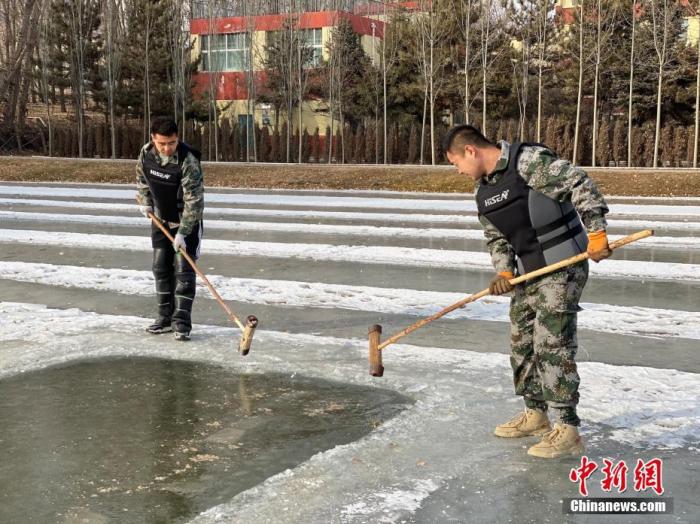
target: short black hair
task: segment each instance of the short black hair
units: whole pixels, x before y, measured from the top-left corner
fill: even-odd
[[[151,123],[151,134],[158,134],[164,136],[170,136],[178,134],[178,128],[177,124],[173,118],[165,116],[160,116],[154,118]]]
[[[453,127],[448,132],[443,142],[443,149],[445,154],[454,148],[462,151],[465,145],[471,145],[477,147],[484,147],[495,146],[495,144],[489,140],[482,134],[478,128],[468,124],[462,124]]]

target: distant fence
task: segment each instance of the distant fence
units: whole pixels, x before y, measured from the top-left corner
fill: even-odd
[[[217,127],[188,120],[179,132],[187,142],[202,152],[204,160],[278,162],[297,162],[299,158],[299,133],[295,131],[288,134],[285,123],[277,130],[268,127],[252,126],[246,131],[245,127],[224,119]],[[301,161],[305,163],[325,163],[329,162],[353,164],[384,163],[384,134],[381,126],[377,129],[372,120],[354,127],[347,126],[342,131],[337,129],[331,138],[330,128],[303,131],[301,139],[302,148]],[[596,166],[651,167],[653,163],[654,135],[653,124],[632,128],[632,163],[627,160],[627,123],[619,120],[610,123],[604,122],[599,128],[596,155]],[[660,139],[659,167],[692,167],[694,130],[692,126],[668,125],[662,128]],[[420,126],[415,124],[391,124],[387,130],[387,161],[391,164],[420,164],[421,139]],[[549,118],[544,122],[541,140],[563,158],[572,159],[573,152],[574,126],[560,118]],[[83,139],[83,156],[90,158],[112,158],[110,129],[107,124],[86,124]],[[79,157],[77,126],[63,123],[53,127],[51,155],[61,157]],[[119,125],[116,129],[115,158],[135,158],[144,142],[143,127]],[[578,164],[591,165],[592,156],[591,125],[583,125],[580,131]],[[29,148],[32,152],[49,155],[49,140],[47,127],[35,125],[32,129],[33,137]],[[498,123],[492,136],[496,139],[515,140],[519,130],[518,121],[506,120]],[[441,124],[436,129],[437,164],[446,162],[439,147],[448,128]],[[431,164],[430,145],[430,130],[426,127],[423,139],[423,163]],[[525,130],[529,140],[533,140],[536,134],[534,123]]]

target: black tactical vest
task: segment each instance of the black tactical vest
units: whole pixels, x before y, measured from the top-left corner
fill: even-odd
[[[489,184],[482,178],[476,193],[477,206],[479,214],[484,216],[504,236],[514,249],[519,273],[524,274],[584,252],[587,248],[588,238],[580,219],[571,202],[558,202],[531,188],[518,173],[518,160],[522,147],[544,145],[528,143],[516,143],[511,146],[508,165],[502,179],[495,184]]]
[[[176,223],[180,221],[181,212],[184,208],[183,193],[181,182],[182,178],[182,164],[190,151],[200,161],[201,153],[180,141],[177,147],[178,163],[174,164],[170,163],[162,167],[154,156],[159,154],[154,149],[153,143],[149,145],[142,157],[142,168],[154,202],[155,215],[165,221]]]

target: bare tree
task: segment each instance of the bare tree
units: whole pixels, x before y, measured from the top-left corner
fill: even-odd
[[[287,15],[285,27],[282,31],[286,33],[284,43],[284,53],[286,57],[285,63],[286,71],[287,124],[286,129],[286,161],[288,164],[291,160],[292,118],[295,96],[295,87],[294,62],[295,52],[298,46],[296,41],[299,36],[297,25],[298,21],[295,15],[294,7],[291,2],[288,7],[289,11]]]
[[[539,9],[538,0],[533,1],[525,0],[509,0],[507,4],[509,20],[511,28],[511,34],[518,35],[520,50],[520,59],[510,58],[513,66],[513,76],[519,112],[519,136],[521,140],[525,140],[528,108],[531,53],[531,46],[534,42]],[[520,71],[517,70],[520,65]]]
[[[331,106],[332,114],[331,123],[333,127],[333,115],[337,113],[340,135],[340,152],[341,162],[345,163],[345,112],[346,102],[350,96],[348,92],[353,80],[353,73],[357,64],[353,62],[358,57],[350,47],[352,40],[357,37],[348,20],[339,20],[331,33],[331,37],[328,48],[329,56],[328,72],[329,78],[329,89],[333,94]]]
[[[259,6],[257,0],[253,0],[243,3],[243,13],[245,18],[246,38],[245,45],[247,49],[246,80],[246,89],[247,93],[246,100],[246,128],[245,132],[246,142],[246,160],[248,163],[251,159],[251,154],[250,150],[252,144],[252,155],[253,161],[257,161],[257,143],[255,131],[255,107],[256,103],[255,66],[255,44],[254,37],[256,28],[255,23],[255,15]]]
[[[208,62],[207,66],[208,86],[208,128],[213,131],[208,133],[208,159],[219,160],[218,141],[218,118],[219,120],[217,101],[218,88],[220,75],[225,57],[222,53],[212,53],[212,47],[211,43],[213,38],[226,38],[226,35],[218,35],[215,30],[215,18],[219,12],[219,4],[218,0],[207,0],[207,10],[208,28],[206,41]],[[212,134],[213,136],[213,149],[214,155],[212,158]]]
[[[579,136],[583,85],[584,67],[584,43],[585,1],[581,0],[579,8],[579,53],[578,62],[579,66],[578,85],[578,90],[575,127],[574,136],[573,155],[572,162],[577,163],[578,156]]]
[[[291,162],[291,129],[293,122],[293,110],[298,100],[297,82],[299,77],[296,65],[298,63],[299,33],[297,26],[297,21],[292,6],[288,4],[288,10],[284,15],[284,19],[282,29],[272,34],[266,47],[263,63],[267,72],[267,86],[271,92],[270,96],[277,113],[275,128],[279,131],[279,114],[283,107],[286,114],[286,162]],[[334,105],[331,104],[331,112]]]
[[[600,81],[602,70],[615,50],[612,41],[618,20],[618,5],[614,3],[597,0],[595,15],[596,21],[596,29],[595,44],[593,53],[594,69],[593,119],[592,122],[592,166],[596,166],[597,162],[597,154],[600,113]]]
[[[21,107],[27,103],[21,100],[24,84],[29,74],[30,59],[35,43],[39,25],[38,21],[43,5],[42,0],[1,0],[0,7],[2,12],[3,36],[3,44],[0,48],[0,97],[4,103],[3,120],[5,128],[14,129],[19,149],[21,146],[20,130],[24,122]]]
[[[52,105],[50,97],[50,55],[48,46],[49,42],[51,27],[50,14],[48,10],[44,9],[41,14],[40,21],[40,37],[38,41],[37,51],[39,68],[39,82],[41,94],[45,104],[46,112],[48,135],[48,155],[53,157],[53,116]]]
[[[653,44],[656,54],[658,62],[657,78],[656,117],[653,162],[653,167],[658,167],[661,125],[662,90],[665,72],[671,60],[669,49],[669,40],[674,36],[670,34],[675,16],[677,7],[674,3],[669,4],[669,0],[649,0],[649,10],[651,15],[652,25]]]
[[[694,144],[693,147],[693,167],[696,169],[698,161],[698,136],[700,124],[700,38],[696,43],[697,58],[696,77],[696,87],[695,110]],[[700,15],[700,0],[699,0],[697,13]]]
[[[454,12],[458,14],[459,27],[464,41],[464,63],[463,67],[465,79],[464,88],[464,103],[465,123],[470,123],[471,92],[470,83],[471,70],[477,57],[476,55],[472,55],[472,27],[474,19],[474,0],[452,0],[452,7]]]
[[[449,29],[442,17],[447,15],[447,3],[440,1],[421,0],[420,4],[422,13],[417,18],[421,41],[421,70],[424,76],[424,87],[427,98],[430,115],[430,134],[431,164],[436,165],[436,138],[435,124],[436,100],[445,82],[444,72],[449,56],[443,44]],[[424,105],[424,122],[425,120],[425,103]]]
[[[429,85],[428,79],[429,75],[428,66],[429,68],[429,55],[427,38],[424,31],[418,28],[420,66],[421,76],[423,80],[423,107],[421,129],[420,152],[420,164],[424,165],[425,139],[425,131],[428,107]]]
[[[148,141],[151,124],[151,99],[150,76],[150,45],[151,29],[153,26],[153,21],[154,15],[152,2],[146,1],[144,5],[144,56],[143,54],[144,62],[143,92],[144,96],[144,113],[143,117],[144,125],[143,142]]]
[[[493,29],[493,0],[480,0],[480,31],[479,40],[480,46],[482,82],[481,94],[482,96],[482,133],[487,134],[487,126],[488,122],[487,117],[488,83],[488,72],[496,57],[492,55],[491,46],[495,36]]]
[[[327,73],[328,104],[330,121],[330,136],[326,136],[328,153],[327,163],[331,164],[333,159],[334,151],[335,115],[335,107],[337,103],[338,94],[337,81],[340,54],[335,51],[336,44],[333,40],[335,31],[330,33],[330,41],[326,44],[326,48],[328,55],[328,61],[326,65]],[[337,11],[338,5],[338,0],[334,0],[331,7],[334,13],[332,23],[333,27],[337,27],[338,23]]]
[[[596,40],[594,56],[595,67],[594,68],[594,87],[593,110],[593,118],[592,127],[593,131],[592,142],[592,153],[591,166],[596,167],[596,155],[598,124],[598,91],[602,51],[602,31],[603,13],[601,8],[602,4],[602,0],[597,0],[596,17]]]
[[[296,69],[297,106],[298,114],[298,163],[302,163],[304,143],[303,142],[303,105],[306,94],[309,68],[312,64],[313,55],[309,46],[308,38],[309,34],[302,31],[299,27],[299,22],[302,13],[300,4],[297,20],[296,51],[295,55],[296,59],[295,65]]]
[[[548,62],[548,46],[549,42],[548,37],[550,33],[552,24],[551,25],[550,17],[554,7],[554,2],[551,0],[540,0],[539,3],[535,26],[537,53],[537,77],[538,81],[537,96],[537,111],[536,138],[537,142],[541,142],[542,138],[542,129],[543,107],[542,103],[544,70]]]
[[[67,10],[71,33],[70,45],[72,87],[75,104],[78,128],[79,154],[80,158],[84,156],[85,112],[87,101],[85,80],[87,65],[86,58],[87,50],[93,37],[94,20],[97,15],[97,5],[91,0],[67,0]]]
[[[387,133],[388,127],[388,119],[387,110],[388,100],[387,96],[388,90],[388,75],[394,66],[397,64],[399,56],[399,43],[402,37],[401,33],[402,23],[398,23],[397,15],[395,14],[391,22],[391,27],[387,26],[388,17],[387,8],[387,2],[383,0],[383,19],[384,21],[382,39],[382,55],[381,59],[382,69],[383,110],[383,163],[388,164],[388,137]],[[379,144],[378,137],[375,137],[375,146],[378,154],[378,150]],[[388,31],[392,32],[391,40],[388,37]],[[377,132],[375,125],[375,133]]]
[[[175,2],[169,5],[169,15],[167,33],[167,39],[172,61],[169,75],[172,88],[173,118],[184,125],[185,119],[189,82],[188,76],[191,48],[190,50],[187,22],[190,15],[188,10],[189,4],[185,2],[181,3]],[[186,140],[186,126],[182,125],[180,133],[182,140]]]
[[[631,21],[631,37],[630,60],[629,92],[628,103],[628,121],[627,144],[627,166],[632,167],[632,138],[633,102],[634,84],[635,62],[636,27],[637,9],[637,0],[633,0],[632,4]]]
[[[103,30],[105,37],[105,47],[104,64],[107,74],[107,99],[109,118],[111,153],[111,158],[115,158],[116,146],[115,103],[115,91],[119,80],[121,68],[121,49],[124,32],[123,19],[123,6],[120,0],[105,0],[103,6]]]

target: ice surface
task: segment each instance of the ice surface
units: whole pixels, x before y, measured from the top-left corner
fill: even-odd
[[[439,239],[484,240],[483,232],[475,229],[451,229],[339,225],[314,224],[304,224],[303,234],[331,235],[338,236],[385,237]],[[122,226],[143,226],[143,218],[134,216],[119,216],[17,212],[11,211],[0,211],[0,219],[11,220],[62,223],[100,224]],[[206,229],[236,231],[300,233],[299,223],[260,222],[219,220],[207,220]],[[700,243],[697,238],[672,236],[667,237],[651,236],[630,244],[625,249],[645,249],[650,248],[680,250],[700,250]],[[609,240],[614,241],[624,237],[623,235],[609,235]]]
[[[223,298],[255,304],[346,309],[350,310],[413,315],[419,317],[429,316],[447,306],[464,298],[466,294],[443,292],[277,280],[235,278],[209,274],[208,278]],[[154,287],[153,272],[108,268],[0,261],[0,279],[38,283],[53,286],[109,291],[130,295],[152,296]],[[578,321],[581,328],[601,332],[643,336],[700,339],[700,312],[623,306],[595,303],[582,303]],[[505,297],[485,297],[449,314],[446,318],[461,318],[505,322],[509,321],[509,299]],[[203,283],[198,282],[199,292],[211,296]]]
[[[203,239],[203,249],[212,254],[227,254],[239,256],[256,256],[276,258],[296,258],[317,261],[345,261],[375,264],[462,269],[493,270],[490,257],[487,253],[452,250],[382,246],[380,250],[375,246],[236,241]],[[127,235],[119,236],[52,231],[0,229],[0,243],[21,243],[99,249],[112,249],[136,251],[151,251],[151,237]],[[629,261],[612,259],[603,264],[592,264],[591,274],[605,278],[616,278],[631,277],[654,280],[676,280],[700,282],[700,264],[667,263],[647,261]]]
[[[231,346],[238,334],[231,329],[199,325],[192,343],[174,346],[170,337],[142,337],[141,330],[149,319],[124,316],[100,315],[75,309],[58,310],[30,304],[0,303],[0,310],[5,326],[0,335],[0,378],[54,364],[92,357],[134,355],[196,360],[226,366],[241,372],[305,374],[310,376],[389,388],[416,400],[414,405],[358,441],[317,454],[294,469],[275,475],[260,485],[237,496],[230,502],[206,511],[196,522],[211,522],[232,519],[239,522],[277,522],[281,515],[286,522],[396,522],[411,515],[425,498],[448,485],[452,478],[477,474],[483,468],[504,468],[520,462],[523,476],[536,460],[522,459],[522,442],[493,440],[491,427],[520,408],[511,395],[509,360],[505,355],[413,346],[399,344],[385,350],[386,377],[373,380],[367,373],[365,340],[259,331],[249,357],[239,357]],[[582,362],[581,416],[587,421],[583,431],[590,457],[605,453],[610,442],[617,442],[626,455],[638,450],[649,456],[669,450],[699,449],[700,443],[700,375],[677,371]],[[568,480],[562,475],[550,489],[566,494]],[[484,479],[483,490],[498,490]],[[667,459],[667,468],[684,467]],[[573,461],[565,461],[563,471],[572,466]]]
[[[302,207],[351,208],[378,209],[398,209],[424,211],[476,212],[476,204],[471,196],[465,196],[465,200],[455,200],[420,198],[396,198],[345,196],[321,196],[284,194],[214,193],[208,192],[206,199],[208,203],[255,205],[263,205],[270,204],[279,206]],[[80,198],[83,197],[109,199],[134,199],[134,190],[122,189],[71,188],[10,185],[0,185],[0,194],[11,195]],[[615,216],[636,216],[642,214],[656,218],[686,216],[700,218],[700,206],[685,206],[659,205],[614,204],[609,206],[611,214]]]
[[[236,354],[237,330],[196,323],[190,344],[175,344],[171,337],[142,336],[149,319],[127,314],[132,311],[146,312],[144,296],[152,294],[152,278],[147,269],[151,242],[144,236],[117,236],[117,226],[149,228],[135,212],[132,186],[0,185],[0,194],[34,198],[0,198],[0,241],[5,249],[0,261],[0,379],[59,363],[108,356],[147,356],[219,364],[240,373],[273,373],[335,380],[352,385],[381,386],[412,398],[413,406],[357,441],[322,452],[203,513],[196,522],[372,523],[381,522],[562,522],[561,499],[578,494],[568,475],[576,460],[540,461],[524,453],[534,439],[513,441],[492,437],[493,427],[521,410],[522,402],[513,395],[509,362],[499,346],[505,343],[507,299],[490,297],[455,313],[456,320],[435,324],[413,340],[425,345],[396,344],[384,351],[385,378],[368,377],[366,325],[401,315],[417,318],[463,297],[462,291],[446,284],[471,269],[470,285],[493,271],[487,253],[436,249],[431,240],[442,234],[470,239],[478,229],[471,195],[372,194],[367,192],[207,191],[207,213],[237,220],[209,221],[220,227],[283,232],[285,242],[240,242],[204,239],[204,253],[217,255],[214,285],[238,307],[265,305],[281,319],[273,332],[263,318],[249,357]],[[584,302],[580,320],[581,352],[595,344],[596,362],[580,362],[582,430],[589,457],[600,462],[603,457],[628,460],[663,458],[667,493],[675,499],[675,516],[654,518],[661,522],[697,522],[700,509],[697,498],[700,444],[700,375],[690,373],[693,345],[700,337],[699,264],[695,264],[700,242],[688,237],[700,230],[698,199],[613,199],[611,227],[635,229],[652,228],[669,232],[633,247],[636,260],[609,260],[592,267],[592,293],[600,303]],[[81,234],[82,210],[99,210],[110,234]],[[365,246],[321,244],[314,236],[357,237],[357,232],[367,237]],[[259,257],[266,257],[264,279],[241,278],[260,274],[247,272]],[[43,302],[59,305],[64,297],[82,309],[50,309]],[[387,246],[399,234],[419,248]],[[72,266],[53,263],[65,248]],[[589,489],[597,496],[607,496],[596,481]],[[212,310],[213,302],[201,300],[197,311]],[[127,313],[119,316],[95,313],[89,308]],[[301,244],[293,229],[311,231]],[[570,522],[601,522],[600,518],[575,517]],[[29,215],[17,212],[17,206],[33,206]],[[641,519],[614,517],[613,522],[635,522]],[[671,249],[676,263],[663,263]],[[462,318],[469,327],[459,340]],[[666,290],[662,309],[654,302]],[[337,330],[347,337],[320,336]],[[657,347],[654,363],[644,360]],[[94,306],[104,297],[107,307]],[[618,367],[609,361],[633,363]],[[476,228],[463,234],[461,226]],[[389,228],[404,223],[412,228]]]
[[[205,210],[205,217],[218,216],[236,216],[317,220],[377,222],[390,223],[447,224],[462,226],[479,227],[479,221],[475,214],[448,214],[440,213],[426,214],[411,212],[394,213],[335,211],[320,211],[316,209],[301,210],[287,209],[231,208],[232,207],[208,206]],[[0,198],[0,204],[11,206],[40,206],[44,208],[53,208],[92,210],[127,211],[134,217],[138,213],[137,204],[95,202],[89,201],[76,201],[11,198]],[[631,230],[654,229],[658,231],[675,231],[696,232],[700,231],[700,221],[694,221],[686,218],[682,221],[673,221],[666,218],[662,220],[641,219],[637,220],[612,218],[608,220],[609,228],[625,228]],[[645,213],[643,206],[639,206],[638,215],[642,217]],[[650,238],[642,241],[649,242]]]

